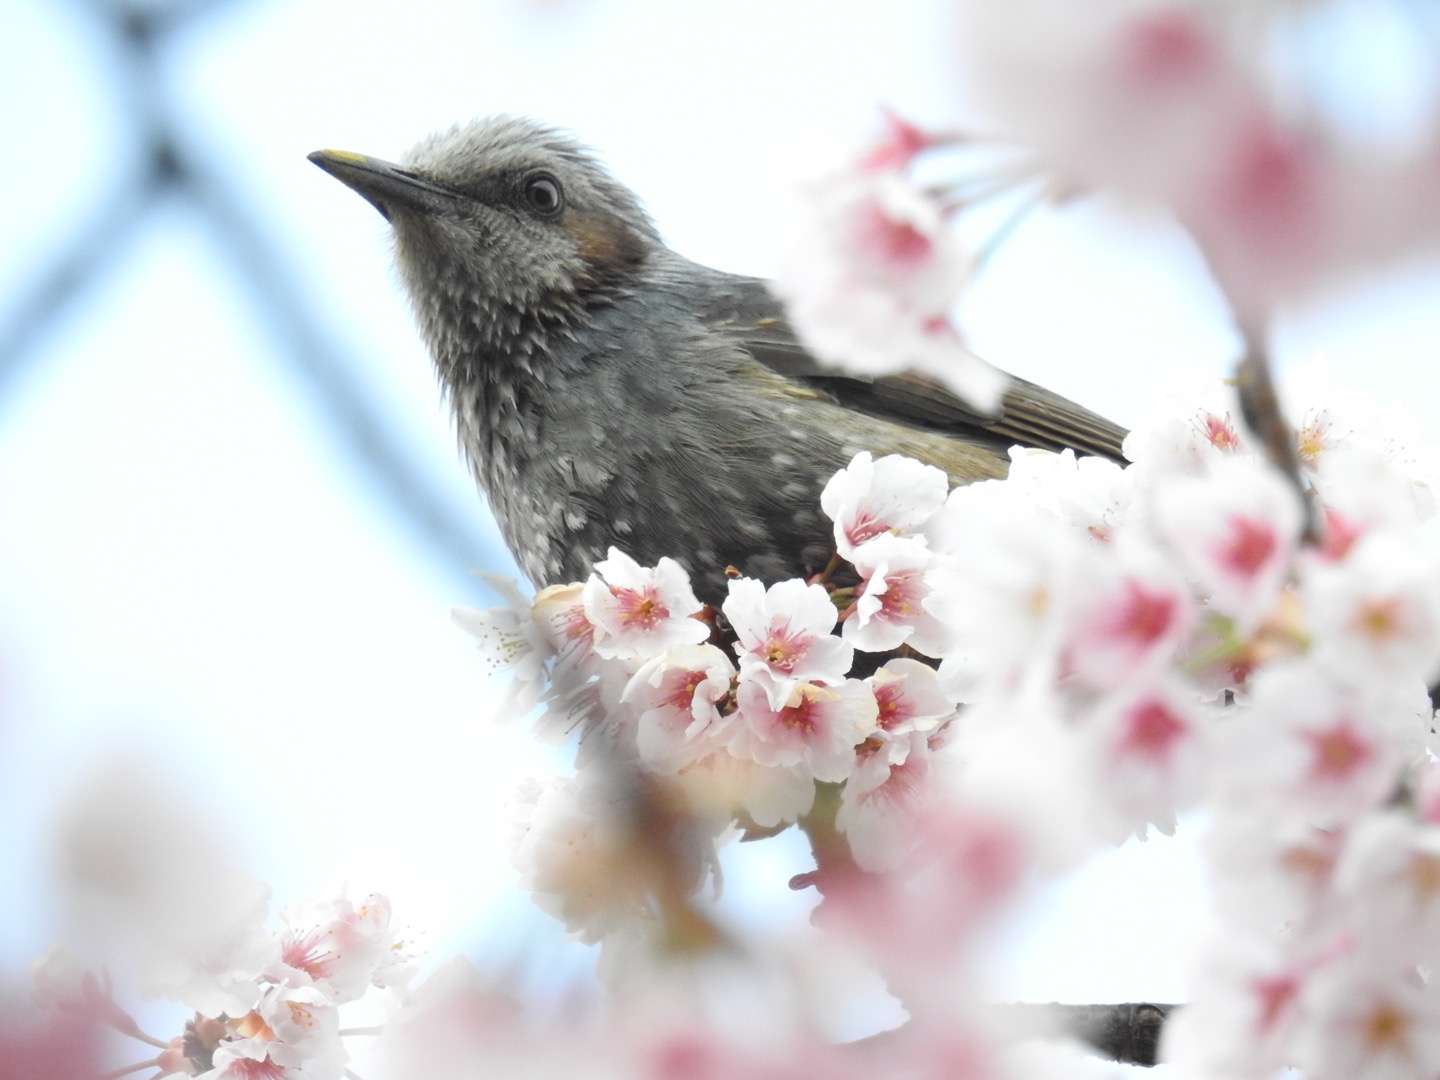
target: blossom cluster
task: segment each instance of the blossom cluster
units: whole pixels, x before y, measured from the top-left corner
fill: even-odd
[[[1342,3],[1215,3],[1162,0],[1106,0],[1081,7],[1050,0],[964,0],[958,12],[959,69],[997,134],[1015,141],[1071,190],[1102,190],[1170,207],[1196,240],[1237,316],[1245,324],[1339,276],[1434,245],[1440,235],[1435,196],[1440,137],[1434,124],[1433,43],[1422,30],[1374,52],[1375,68],[1355,42],[1354,8]],[[1382,71],[1408,100],[1406,110],[1371,108]],[[1408,26],[1404,5],[1379,5],[1363,16],[1381,24],[1388,16]]]
[[[1210,809],[1217,872],[1238,895],[1219,906],[1231,942],[1270,940],[1284,921],[1290,944],[1254,946],[1253,989],[1304,969],[1333,1000],[1309,1016],[1317,1061],[1336,1058],[1318,1034],[1339,1007],[1359,1007],[1325,980],[1374,975],[1361,958],[1389,964],[1386,991],[1429,1000],[1403,977],[1440,947],[1415,929],[1440,831],[1394,801],[1431,757],[1433,711],[1425,687],[1440,669],[1440,571],[1415,534],[1434,509],[1435,461],[1397,443],[1395,415],[1331,400],[1321,367],[1311,364],[1287,378],[1305,498],[1252,446],[1227,387],[1132,434],[1126,445],[1132,464],[1015,449],[1009,478],[949,490],[943,473],[908,458],[859,456],[827,485],[820,502],[834,523],[835,561],[818,578],[766,584],[735,577],[718,611],[700,604],[677,563],[643,567],[615,549],[587,582],[546,589],[528,605],[456,617],[534,681],[522,699],[543,702],[542,731],[579,734],[578,775],[532,786],[522,807],[516,852],[524,886],[577,936],[629,957],[662,913],[655,883],[623,855],[635,838],[616,801],[637,798],[635,776],[670,810],[666,887],[693,896],[718,864],[717,846],[739,830],[753,838],[797,822],[812,832],[821,791],[859,878],[799,881],[820,886],[839,925],[892,946],[879,961],[894,989],[920,968],[934,986],[937,927],[911,910],[926,939],[897,941],[874,911],[893,907],[956,820],[983,821],[1000,837],[988,858],[1050,874],[1150,826],[1169,832],[1182,810]],[[1285,1040],[1273,998],[1256,999],[1253,1014],[1203,1038],[1222,1077],[1262,1034],[1276,1047],[1266,1067],[1310,1052]],[[939,904],[963,953],[963,891],[953,879]],[[1375,926],[1363,913],[1387,893],[1413,914]],[[1250,895],[1259,865],[1275,876],[1275,895],[1260,903]],[[848,896],[865,894],[862,920],[847,925]],[[1394,894],[1394,881],[1413,870],[1411,893]],[[1340,858],[1353,833],[1364,853]],[[1304,919],[1280,899],[1304,900]],[[1208,978],[1217,987],[1239,967]]]
[[[114,998],[109,976],[92,971],[65,949],[57,946],[34,964],[36,995],[43,1006],[77,1019],[77,1027],[100,1022],[160,1051],[132,1068],[154,1068],[153,1077],[183,1076],[214,1080],[341,1080],[350,1056],[342,1038],[339,1010],[377,988],[403,987],[412,973],[412,958],[392,929],[389,899],[373,893],[358,904],[342,897],[318,897],[289,904],[281,911],[282,929],[265,929],[266,900],[259,895],[239,922],[214,930],[183,963],[173,962],[151,979],[150,989],[194,1010],[182,1033],[166,1040],[146,1034]]]
[[[995,411],[1005,390],[1004,376],[971,351],[954,317],[957,301],[1009,230],[1032,210],[1094,195],[1165,213],[1189,233],[1244,336],[1257,339],[1273,313],[1366,271],[1431,251],[1440,241],[1440,132],[1430,17],[1401,5],[1378,5],[1367,17],[1345,2],[1227,4],[1205,0],[1104,0],[1079,6],[1060,0],[964,0],[955,6],[957,71],[978,114],[971,130],[931,129],[892,114],[866,151],[826,170],[807,184],[794,240],[774,286],[803,342],[825,364],[865,377],[917,372],[941,382],[982,412]],[[962,241],[956,222],[964,215],[982,218],[990,238],[976,247]],[[1354,46],[1354,22],[1369,17],[1377,36],[1365,47]],[[998,222],[976,210],[982,203],[998,208]]]

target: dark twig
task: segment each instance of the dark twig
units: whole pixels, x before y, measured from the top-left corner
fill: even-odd
[[[1319,541],[1321,527],[1301,473],[1301,465],[1293,431],[1283,417],[1271,372],[1268,354],[1263,345],[1256,337],[1247,335],[1246,354],[1237,367],[1236,384],[1243,418],[1247,426],[1259,441],[1268,460],[1285,478],[1295,491],[1305,516],[1304,540],[1313,544]]]
[[[1159,1042],[1167,1019],[1181,1006],[1171,1004],[1129,1003],[1087,1005],[1015,1003],[993,1006],[998,1023],[1028,1035],[1071,1036],[1091,1046],[1106,1058],[1122,1063],[1150,1066],[1157,1064]]]

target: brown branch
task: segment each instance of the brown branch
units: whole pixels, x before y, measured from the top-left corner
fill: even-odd
[[[1085,1043],[1110,1060],[1149,1067],[1157,1063],[1159,1042],[1167,1019],[1181,1006],[1171,1004],[1129,1003],[1087,1005],[1014,1003],[991,1006],[997,1022],[1028,1037],[1069,1035]]]
[[[1307,543],[1319,543],[1321,524],[1301,474],[1301,464],[1294,433],[1282,415],[1277,391],[1272,376],[1268,353],[1258,337],[1247,335],[1246,354],[1236,368],[1236,384],[1242,416],[1246,425],[1259,441],[1267,459],[1295,490],[1305,516],[1303,537]]]

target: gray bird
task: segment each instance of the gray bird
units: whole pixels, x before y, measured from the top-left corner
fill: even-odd
[[[825,482],[859,451],[906,454],[941,467],[954,485],[1005,475],[1012,444],[1120,458],[1124,429],[1036,385],[1015,378],[996,417],[979,413],[931,381],[916,377],[854,378],[820,366],[806,350],[763,281],[709,269],[668,250],[640,202],[571,137],[530,120],[495,116],[427,138],[398,165],[343,151],[316,151],[308,159],[368,199],[392,226],[399,270],[456,419],[460,444],[518,563],[536,586],[584,579],[612,544],[647,566],[668,554],[687,566],[703,599],[722,598],[727,565],[770,582],[824,568],[834,548],[831,528],[817,501]]]

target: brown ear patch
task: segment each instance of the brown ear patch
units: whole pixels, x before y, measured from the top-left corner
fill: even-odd
[[[622,222],[612,216],[592,213],[573,213],[566,216],[561,226],[576,240],[578,254],[591,268],[594,278],[607,279],[622,275],[640,264],[645,257],[646,247],[644,241]]]

